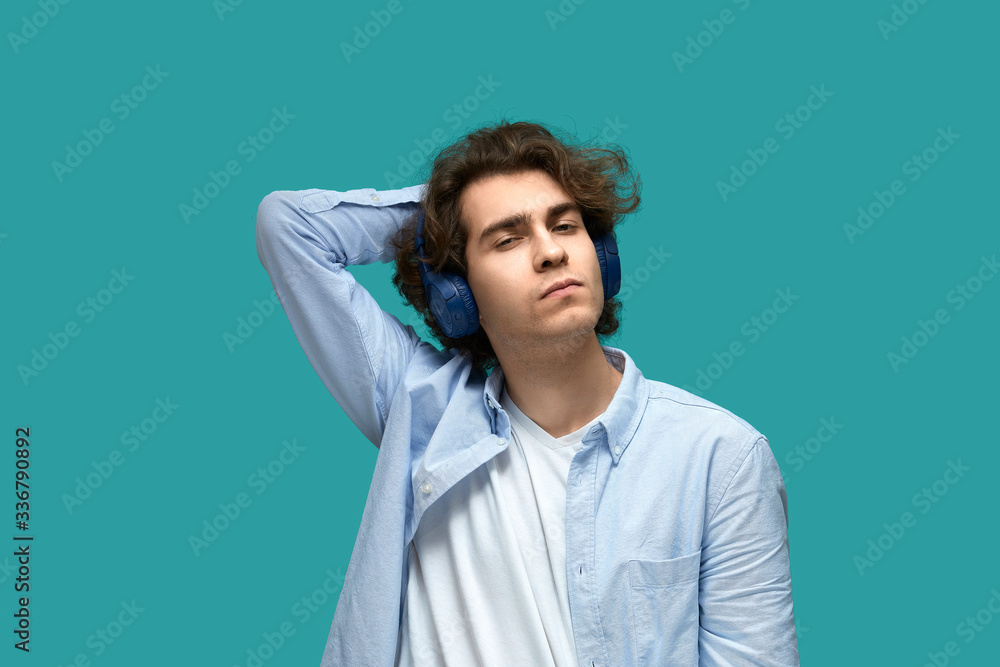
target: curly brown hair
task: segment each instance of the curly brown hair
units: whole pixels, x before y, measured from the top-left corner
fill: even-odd
[[[625,152],[613,143],[604,147],[573,144],[571,140],[557,138],[556,133],[542,124],[501,120],[481,127],[440,152],[434,160],[421,205],[424,210],[424,250],[428,265],[434,272],[454,272],[467,280],[468,274],[465,253],[467,234],[460,217],[459,200],[464,188],[481,179],[533,170],[546,171],[580,207],[585,226],[592,239],[612,231],[622,218],[640,207],[641,178],[633,172]],[[497,365],[497,358],[486,332],[480,327],[473,333],[460,338],[447,337],[436,322],[428,306],[424,287],[418,271],[414,243],[418,215],[415,214],[402,225],[391,241],[395,249],[395,272],[391,280],[406,302],[414,307],[437,340],[469,358],[475,369],[485,373]],[[618,331],[622,302],[614,297],[607,299],[594,331],[600,336],[607,337]]]

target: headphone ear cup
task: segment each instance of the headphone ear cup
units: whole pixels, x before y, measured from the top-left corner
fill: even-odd
[[[434,319],[445,335],[451,338],[458,338],[474,333],[479,327],[479,313],[470,287],[460,275],[453,273],[438,274],[429,269],[425,262],[418,261],[417,266],[425,291],[428,306]],[[414,241],[414,251],[419,259],[424,259],[423,227],[425,214],[422,207],[419,212]]]
[[[472,334],[479,329],[479,317],[478,308],[470,287],[466,281],[460,276],[456,274],[449,274],[448,276],[452,281],[456,289],[458,302],[456,304],[456,309],[460,311],[460,321],[463,325],[460,331],[455,337],[459,337]]]
[[[467,283],[461,276],[451,273],[428,274],[425,284],[429,307],[438,325],[447,337],[458,338],[474,333],[479,327],[478,309],[470,288]]]
[[[621,283],[621,270],[617,244],[612,233],[608,232],[594,239],[594,243],[601,272],[605,300],[609,299],[618,294]]]

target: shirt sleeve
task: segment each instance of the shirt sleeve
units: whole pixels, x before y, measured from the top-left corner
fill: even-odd
[[[389,241],[405,220],[418,213],[425,184],[394,190],[359,189],[340,192],[329,190],[276,191],[267,195],[259,205],[256,226],[256,250],[299,342],[316,373],[351,420],[374,445],[380,446],[391,399],[420,340],[414,329],[381,309],[368,291],[358,283],[345,266],[392,261],[394,249]]]
[[[699,644],[700,666],[766,665],[799,666],[792,596],[787,529],[787,498],[782,476],[766,438],[759,435],[732,477],[706,529],[702,549],[699,598],[700,612]]]

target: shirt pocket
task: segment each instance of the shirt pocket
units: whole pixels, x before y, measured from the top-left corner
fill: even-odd
[[[691,554],[668,560],[628,560],[629,597],[636,662],[639,667],[667,665],[675,666],[698,666],[699,607],[698,602],[700,563],[701,550]]]

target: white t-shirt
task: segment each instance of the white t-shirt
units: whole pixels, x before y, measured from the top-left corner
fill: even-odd
[[[577,661],[568,600],[565,543],[567,477],[571,460],[582,447],[582,438],[598,418],[571,434],[554,439],[513,404],[504,387],[500,403],[511,419],[511,442],[506,449],[450,489],[425,511],[409,549],[409,573],[396,663],[399,667],[525,665],[540,667],[576,667]]]

